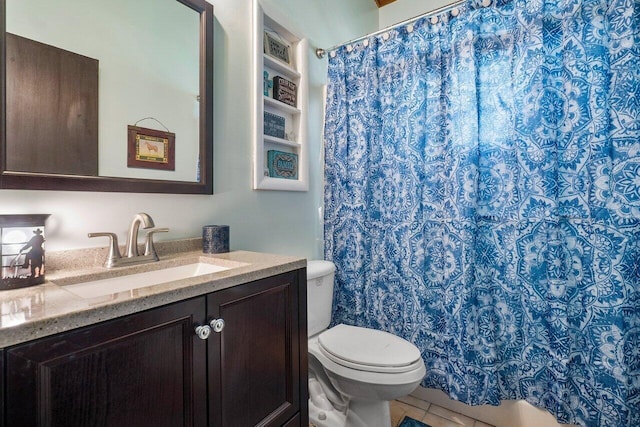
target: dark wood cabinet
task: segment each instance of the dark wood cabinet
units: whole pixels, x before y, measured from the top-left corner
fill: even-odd
[[[212,426],[282,426],[300,410],[300,328],[298,322],[298,310],[299,290],[297,273],[293,272],[212,294],[207,297],[207,305],[213,317],[224,319],[225,324],[223,333],[213,334],[209,340],[208,358],[210,366],[221,366],[219,371],[210,371],[211,388],[209,409]]]
[[[167,427],[190,426],[198,427],[299,426],[308,420],[307,397],[306,275],[303,269],[222,290],[214,293],[11,347],[5,350],[5,379],[1,384],[6,387],[4,413],[7,426],[60,426]],[[207,339],[201,339],[194,332],[197,326],[204,325],[214,319],[224,319],[224,328],[219,332],[212,332]]]
[[[118,427],[159,426],[206,426],[206,405],[199,396],[206,394],[206,342],[194,337],[193,326],[205,318],[205,301],[201,298],[177,303],[13,347],[7,351],[6,400],[6,414],[7,426],[109,426]]]

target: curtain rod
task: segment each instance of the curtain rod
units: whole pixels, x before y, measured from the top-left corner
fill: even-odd
[[[466,2],[468,0],[458,0],[431,11],[421,14],[398,23],[386,27],[382,29],[337,45],[331,47],[326,49],[320,48],[316,48],[316,56],[320,59],[322,59],[326,53],[342,46],[354,43],[383,33],[398,27],[412,23],[422,18],[437,15],[449,11]],[[490,3],[490,0],[482,0],[482,5],[487,7]]]

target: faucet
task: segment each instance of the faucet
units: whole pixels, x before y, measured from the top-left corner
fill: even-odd
[[[139,213],[134,216],[129,229],[125,251],[125,258],[121,254],[118,245],[117,234],[109,232],[103,232],[89,233],[87,237],[108,237],[110,240],[108,256],[104,263],[104,267],[109,268],[128,265],[132,265],[150,262],[159,261],[159,258],[155,249],[153,241],[153,234],[161,232],[168,232],[169,228],[153,228],[155,225],[151,217],[145,213]],[[145,241],[145,248],[144,255],[140,255],[138,249],[138,238],[139,230],[141,225],[147,231]]]
[[[125,253],[126,257],[130,258],[139,256],[138,249],[138,236],[139,228],[142,223],[144,229],[148,229],[156,226],[155,225],[152,219],[148,214],[144,213],[139,213],[135,215],[133,220],[132,220],[127,238],[127,243]]]

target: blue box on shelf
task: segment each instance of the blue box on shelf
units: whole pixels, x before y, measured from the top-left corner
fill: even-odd
[[[264,134],[267,135],[279,138],[284,139],[285,135],[285,118],[269,112],[265,111],[264,114]]]
[[[298,154],[285,152],[275,150],[268,150],[267,155],[268,168],[270,177],[289,179],[298,179]]]

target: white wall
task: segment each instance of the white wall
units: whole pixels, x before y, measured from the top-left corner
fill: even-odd
[[[309,116],[310,154],[310,192],[260,192],[251,190],[251,163],[252,153],[250,119],[252,111],[250,87],[251,67],[251,0],[210,0],[215,10],[215,83],[214,182],[215,194],[211,196],[0,190],[0,214],[25,213],[50,213],[51,217],[47,224],[47,250],[62,250],[106,245],[105,239],[88,239],[85,234],[96,231],[114,231],[124,240],[131,219],[136,212],[144,211],[152,216],[158,226],[170,227],[171,233],[157,235],[158,241],[201,236],[201,226],[207,224],[227,224],[231,226],[231,248],[292,254],[313,258],[322,256],[322,226],[318,212],[322,204],[322,176],[321,153],[322,123],[322,89],[326,75],[326,60],[318,60],[310,48],[310,112]],[[266,0],[269,4],[287,13],[309,39],[312,47],[327,47],[377,29],[378,12],[373,0],[304,0]]]

